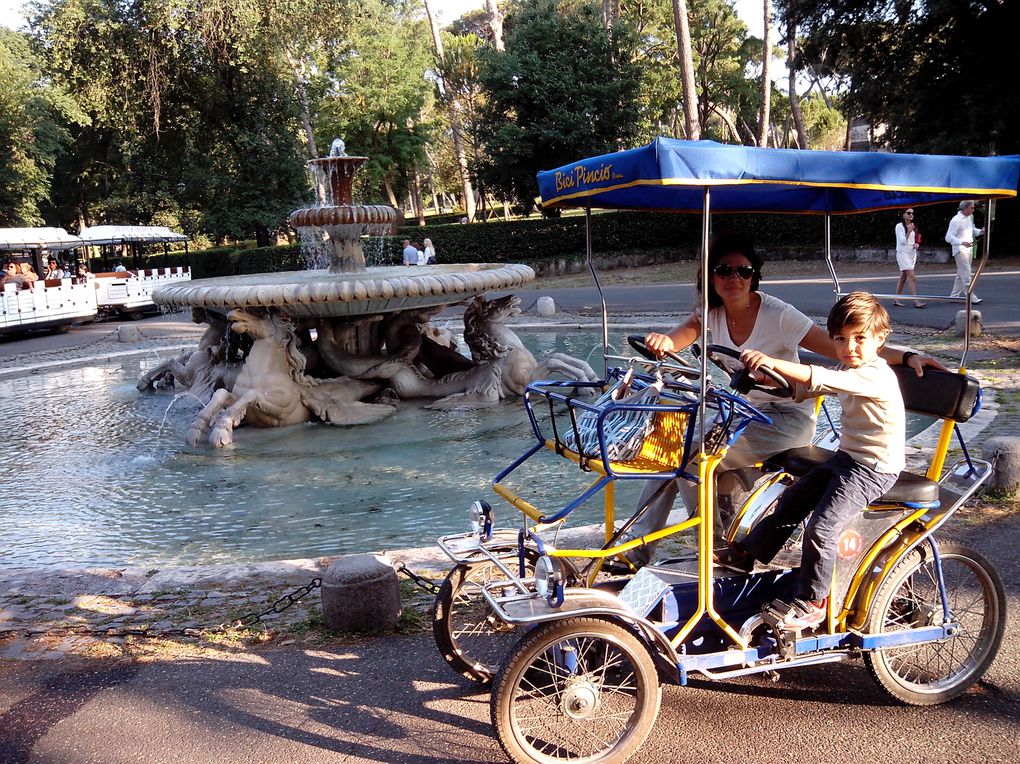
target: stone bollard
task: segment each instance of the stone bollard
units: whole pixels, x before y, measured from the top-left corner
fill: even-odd
[[[555,303],[553,298],[548,296],[543,296],[538,298],[536,305],[537,314],[543,317],[550,317],[554,315],[556,311]]]
[[[397,573],[388,558],[382,555],[366,554],[344,555],[329,565],[322,578],[321,599],[325,623],[329,629],[343,632],[360,631],[393,630],[401,611],[399,588]]]
[[[994,463],[994,469],[989,481],[989,487],[997,489],[1003,489],[1011,493],[1020,489],[1020,437],[1009,436],[990,437],[982,446],[982,458]]]
[[[981,336],[983,328],[982,321],[982,315],[979,310],[971,309],[971,321],[970,332],[972,337],[976,337]],[[961,310],[957,312],[955,319],[955,330],[959,336],[964,336],[965,330],[966,310]]]
[[[119,342],[126,343],[136,343],[140,341],[141,337],[138,327],[127,325],[119,325],[117,328],[117,338]]]

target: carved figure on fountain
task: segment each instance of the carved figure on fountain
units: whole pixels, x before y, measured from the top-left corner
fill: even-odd
[[[227,315],[232,333],[250,335],[255,340],[231,389],[217,389],[192,425],[186,439],[195,446],[207,437],[210,443],[219,448],[233,443],[233,430],[243,421],[256,427],[276,427],[296,424],[314,419],[342,425],[364,424],[376,421],[393,413],[394,407],[381,404],[363,403],[360,399],[379,391],[382,386],[347,378],[319,380],[305,374],[306,358],[299,349],[293,322],[276,312],[262,315],[236,308]]]
[[[136,386],[140,392],[181,387],[187,389],[190,394],[204,403],[208,402],[217,389],[231,389],[252,342],[248,335],[231,336],[230,323],[225,316],[200,308],[193,308],[192,313],[193,323],[207,323],[208,327],[200,340],[196,350],[183,353],[160,364],[143,376]]]

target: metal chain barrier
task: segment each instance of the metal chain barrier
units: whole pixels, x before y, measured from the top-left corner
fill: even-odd
[[[416,574],[408,568],[402,560],[398,560],[394,566],[397,573],[405,576],[412,581],[417,586],[430,594],[434,595],[438,594],[440,590],[440,586],[434,582],[424,578]]]
[[[93,625],[82,625],[42,629],[24,628],[12,628],[0,629],[0,636],[7,634],[26,634],[33,637],[48,636],[82,636],[159,638],[170,637],[200,637],[205,634],[223,634],[235,629],[250,627],[258,623],[268,615],[281,613],[295,604],[317,588],[321,587],[322,579],[316,576],[307,584],[282,596],[263,611],[251,611],[228,623],[221,623],[214,626],[202,627],[153,629],[147,626],[128,627]]]

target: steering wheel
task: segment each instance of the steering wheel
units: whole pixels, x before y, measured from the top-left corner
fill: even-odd
[[[666,351],[662,354],[677,366],[668,366],[669,370],[675,372],[688,379],[700,379],[701,369],[693,367],[674,351]],[[647,359],[653,361],[657,361],[661,358],[645,344],[643,335],[627,335],[627,341],[634,350]]]
[[[714,356],[725,355],[740,361],[740,352],[728,347],[714,344],[710,344],[705,348],[710,360],[730,375],[729,386],[741,394],[746,394],[752,390],[766,393],[775,397],[784,398],[792,398],[793,391],[787,379],[769,367],[762,367],[758,370],[778,385],[774,387],[762,385],[755,381],[750,371],[745,366],[735,372],[731,371]]]

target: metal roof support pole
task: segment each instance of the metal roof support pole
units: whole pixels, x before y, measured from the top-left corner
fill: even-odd
[[[971,323],[970,319],[972,304],[973,292],[979,277],[986,264],[990,254],[990,245],[991,233],[995,212],[995,199],[988,199],[988,210],[983,240],[982,256],[973,272],[972,277],[967,289],[965,307],[967,317],[964,322],[964,348],[960,363],[960,368],[966,368],[967,357],[969,353],[971,334]]]
[[[706,430],[706,397],[709,379],[707,346],[708,346],[707,316],[709,308],[708,301],[709,278],[708,263],[710,228],[710,190],[708,186],[704,187],[701,253],[700,261],[701,275],[701,334],[700,339],[702,351],[701,356],[700,402],[698,415],[699,419],[699,435],[698,452],[702,453],[704,449]]]
[[[832,280],[835,294],[837,299],[842,296],[839,280],[832,258],[831,243],[831,216],[827,211],[824,217],[824,251],[825,261]]]
[[[603,292],[596,270],[593,264],[592,245],[591,210],[590,206],[585,208],[586,254],[586,261],[599,295],[602,312],[603,367],[603,378],[608,377],[608,354],[609,350],[608,333],[608,313],[606,301]]]

